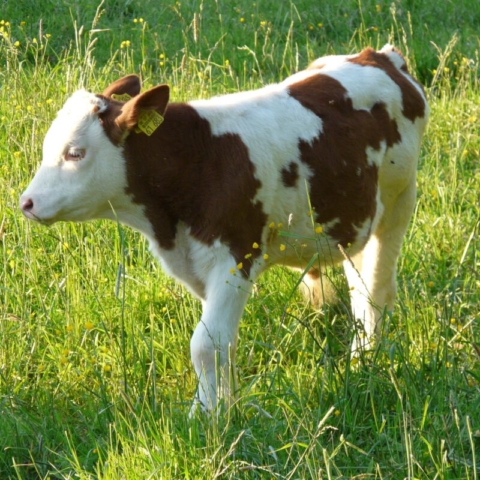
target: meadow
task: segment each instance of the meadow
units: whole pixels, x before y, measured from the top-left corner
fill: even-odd
[[[116,0],[72,2],[16,0],[0,6],[0,479],[346,479],[476,479],[480,477],[480,136],[479,50],[480,8],[478,1],[350,0],[235,1],[225,0]],[[417,205],[400,258],[398,297],[394,313],[386,317],[383,335],[373,350],[351,360],[348,352],[355,328],[348,311],[348,291],[340,269],[329,270],[339,301],[316,312],[304,304],[296,288],[300,275],[278,267],[261,277],[247,306],[241,327],[237,359],[240,384],[237,403],[221,417],[187,419],[197,380],[190,363],[189,340],[202,306],[162,272],[141,235],[114,223],[59,224],[48,228],[28,222],[20,213],[17,200],[41,161],[43,135],[67,96],[81,86],[98,93],[111,81],[127,73],[140,74],[146,87],[168,82],[174,102],[260,87],[306,67],[311,60],[322,55],[351,53],[367,46],[379,48],[389,41],[404,51],[411,71],[425,86],[432,112],[419,163]]]

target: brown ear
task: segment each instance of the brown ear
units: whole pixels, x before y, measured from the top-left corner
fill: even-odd
[[[103,91],[102,95],[106,97],[110,97],[113,95],[122,95],[126,94],[131,97],[135,97],[140,93],[141,87],[141,81],[137,75],[132,74],[124,77],[114,82],[110,85]]]
[[[157,112],[163,117],[167,108],[169,97],[169,89],[168,85],[160,85],[142,93],[141,95],[136,96],[124,104],[120,114],[116,120],[117,125],[124,131],[127,130],[132,130],[138,123],[139,114],[143,111],[153,110]]]

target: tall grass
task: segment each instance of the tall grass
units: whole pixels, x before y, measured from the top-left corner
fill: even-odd
[[[369,478],[478,479],[480,430],[479,224],[480,214],[478,36],[480,9],[476,2],[328,2],[204,2],[82,2],[81,7],[52,1],[3,3],[0,45],[0,332],[0,478],[279,478]],[[188,349],[190,336],[202,308],[185,290],[164,276],[139,234],[111,223],[61,224],[47,229],[24,221],[17,208],[18,198],[40,161],[42,137],[67,95],[82,85],[99,92],[108,82],[126,73],[139,72],[147,85],[168,82],[177,101],[257,87],[303,68],[312,59],[325,53],[348,53],[367,45],[380,46],[388,40],[400,46],[429,93],[432,116],[418,171],[418,203],[399,264],[399,297],[394,314],[386,319],[384,335],[373,352],[351,361],[347,354],[353,326],[349,324],[347,293],[341,271],[330,271],[341,301],[316,313],[305,306],[295,290],[298,275],[277,267],[260,279],[244,313],[238,357],[240,388],[238,403],[222,418],[186,420],[196,385]]]

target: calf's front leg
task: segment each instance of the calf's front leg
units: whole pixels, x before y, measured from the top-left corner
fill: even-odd
[[[213,271],[208,279],[202,315],[191,339],[191,357],[199,382],[196,397],[190,413],[192,415],[198,407],[208,411],[214,410],[220,398],[224,398],[228,403],[232,399],[235,389],[235,357],[239,323],[252,288],[252,282],[242,277],[238,270],[233,276],[228,268],[222,268],[219,276]]]

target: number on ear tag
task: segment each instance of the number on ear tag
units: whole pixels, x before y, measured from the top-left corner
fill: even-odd
[[[135,130],[136,132],[141,131],[145,133],[146,135],[151,136],[159,126],[163,123],[164,119],[157,111],[153,110],[143,110],[139,113],[137,126]]]

